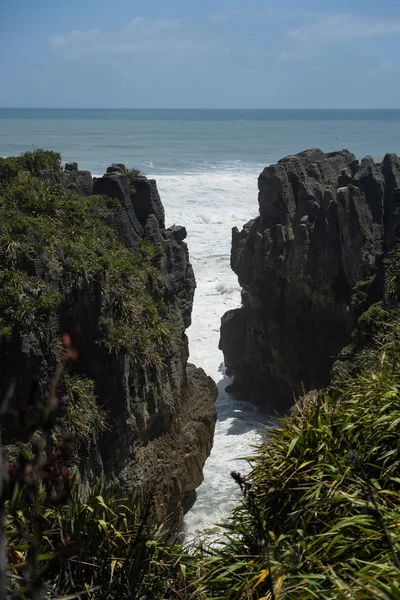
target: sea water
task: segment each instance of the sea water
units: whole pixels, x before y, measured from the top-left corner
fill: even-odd
[[[88,169],[100,176],[111,162],[124,162],[127,166],[140,168],[150,177],[155,177],[166,212],[167,225],[179,224],[187,226],[187,241],[197,283],[191,326],[188,330],[191,361],[205,369],[216,381],[219,391],[217,403],[218,418],[213,449],[204,469],[204,481],[198,490],[198,499],[184,521],[188,540],[200,533],[212,536],[218,531],[217,524],[227,517],[239,498],[239,492],[230,475],[231,470],[246,472],[248,464],[240,459],[251,454],[254,446],[275,422],[273,415],[262,414],[248,402],[235,400],[223,391],[228,382],[224,375],[223,358],[218,348],[220,320],[225,311],[240,306],[240,290],[236,276],[230,269],[231,227],[241,225],[258,215],[257,194],[257,177],[264,167],[286,155],[312,147],[330,151],[347,148],[359,158],[369,154],[379,161],[386,152],[400,152],[400,110],[114,110],[0,109],[0,156],[16,155],[36,147],[60,151],[64,162],[77,161],[81,169]]]

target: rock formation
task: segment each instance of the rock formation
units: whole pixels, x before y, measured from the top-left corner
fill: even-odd
[[[216,413],[214,404],[217,394],[215,383],[202,370],[187,364],[189,353],[185,329],[190,325],[195,281],[185,242],[186,232],[184,227],[165,228],[164,211],[155,182],[143,176],[128,179],[127,175],[113,170],[102,177],[93,179],[88,171],[79,171],[76,163],[69,163],[61,173],[43,172],[41,177],[55,182],[83,196],[95,194],[117,199],[118,203],[109,210],[108,220],[121,241],[134,254],[144,241],[160,249],[160,264],[154,276],[154,283],[147,283],[148,293],[162,303],[165,322],[173,333],[170,344],[158,362],[136,360],[126,352],[111,352],[105,341],[101,318],[104,313],[104,295],[94,281],[67,299],[48,320],[43,342],[22,328],[15,328],[12,335],[0,337],[0,394],[5,394],[12,379],[16,380],[16,397],[25,397],[32,378],[39,377],[41,390],[44,395],[54,371],[61,335],[78,324],[82,327],[83,339],[74,372],[94,381],[97,401],[107,412],[108,430],[79,447],[78,467],[85,484],[101,483],[114,486],[122,493],[130,492],[135,488],[141,489],[146,497],[155,499],[157,515],[161,521],[172,516],[174,520],[182,518],[184,507],[193,501],[194,491],[202,480],[202,468],[212,446]],[[41,255],[37,255],[29,267],[31,276],[46,278],[47,274]],[[15,440],[15,431],[9,435]]]
[[[387,154],[380,165],[368,156],[360,162],[347,150],[325,154],[319,150],[313,149],[283,159],[264,169],[259,178],[259,217],[246,224],[241,231],[233,228],[232,239],[231,264],[242,287],[242,308],[225,313],[222,321],[220,346],[224,353],[227,371],[235,377],[229,390],[253,399],[265,407],[286,410],[296,396],[327,383],[331,367],[340,350],[349,340],[355,317],[352,305],[357,287],[363,282],[370,282],[368,294],[379,296],[379,285],[375,277],[382,252],[390,248],[399,237],[400,217],[400,160],[395,154]]]

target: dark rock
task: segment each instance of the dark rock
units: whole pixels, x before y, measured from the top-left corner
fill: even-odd
[[[93,191],[93,180],[89,171],[79,171],[76,169],[67,171],[69,170],[64,171],[62,178],[62,184],[70,190],[83,196],[88,196],[92,195]]]
[[[67,163],[63,172],[59,173],[52,171],[43,171],[40,173],[40,177],[48,180],[63,186],[75,193],[85,196],[90,196],[93,192],[93,180],[90,171],[82,171],[78,170],[78,163]]]
[[[123,174],[124,172],[123,168],[117,165],[112,165],[107,168],[106,173],[107,174],[119,173]]]
[[[400,159],[394,154],[387,154],[383,159],[382,168],[385,181],[385,194],[384,201],[385,223],[385,239],[388,249],[400,240]]]
[[[144,229],[144,234],[145,238],[149,240],[154,244],[158,245],[162,245],[164,241],[159,225],[159,223],[154,214],[150,214],[146,222]]]
[[[168,273],[164,281],[165,285],[164,297],[168,299],[174,298],[178,304],[183,320],[183,324],[185,328],[189,327],[191,323],[191,316],[194,293],[196,286],[193,269],[189,260],[189,256],[186,243],[176,238],[173,231],[167,229],[163,231],[165,255],[164,262],[164,271]]]
[[[165,228],[165,218],[164,209],[160,199],[155,180],[149,180],[145,177],[140,176],[133,179],[132,183],[135,190],[132,195],[132,202],[139,220],[142,225],[145,223],[149,214],[155,214],[161,228]]]
[[[400,161],[396,155],[387,155],[382,164],[376,164],[370,156],[358,163],[353,154],[345,150],[326,154],[315,148],[284,159],[264,169],[259,178],[259,201],[260,217],[247,223],[241,232],[235,227],[232,232],[231,264],[244,290],[242,308],[226,313],[222,320],[220,346],[224,353],[226,365],[234,376],[234,387],[262,405],[284,410],[293,402],[293,398],[327,383],[334,358],[342,347],[348,343],[355,317],[351,310],[351,299],[356,283],[374,277],[383,251],[400,237]]]
[[[145,239],[162,248],[153,280],[146,285],[155,302],[162,303],[165,324],[173,333],[171,344],[159,362],[139,362],[126,352],[110,353],[105,342],[102,325],[104,294],[95,281],[88,282],[84,289],[69,296],[65,293],[63,302],[44,325],[44,338],[40,340],[28,331],[15,329],[10,338],[0,337],[0,397],[4,394],[14,376],[16,381],[16,398],[28,398],[32,380],[39,379],[39,395],[46,397],[49,381],[53,376],[59,350],[59,337],[79,323],[82,328],[83,340],[75,367],[76,372],[94,381],[96,398],[109,414],[109,429],[97,439],[80,445],[78,460],[82,480],[86,485],[99,483],[114,486],[123,494],[139,488],[147,499],[152,499],[158,519],[181,520],[184,511],[195,496],[195,490],[202,480],[202,468],[212,446],[216,418],[215,403],[217,392],[216,384],[201,370],[187,364],[189,353],[185,329],[190,325],[194,293],[196,284],[185,241],[186,231],[183,227],[164,228],[164,212],[155,182],[142,177],[134,179],[134,190],[125,174],[110,173],[93,181],[89,173],[73,167],[60,174],[42,173],[43,177],[62,184],[71,189],[75,186],[86,195],[89,190],[119,201],[119,207],[111,204],[109,220],[119,238],[133,254]],[[29,260],[26,269],[33,276],[47,278],[48,265],[40,255]],[[59,283],[61,293],[69,273],[64,273]],[[55,249],[58,258],[64,262],[61,250]]]
[[[243,392],[243,391],[242,387],[237,383],[239,382],[233,382],[225,387],[225,392],[229,393],[234,395]]]
[[[109,174],[100,178],[95,179],[93,191],[94,194],[104,195],[116,199],[120,201],[120,207],[113,208],[110,215],[110,220],[118,235],[128,249],[133,250],[139,246],[141,242],[141,237],[143,234],[143,227],[138,218],[132,203],[129,182],[126,175],[116,173],[114,174]]]
[[[187,233],[186,228],[182,226],[177,226],[175,225],[168,228],[168,232],[172,232],[174,239],[179,242],[183,241],[187,237]]]

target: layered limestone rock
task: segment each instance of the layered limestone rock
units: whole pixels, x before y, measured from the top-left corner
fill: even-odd
[[[259,177],[259,217],[246,224],[241,231],[234,227],[232,235],[231,266],[238,276],[242,289],[242,308],[225,313],[222,321],[220,346],[224,353],[227,370],[235,379],[229,390],[252,399],[264,406],[285,410],[297,396],[327,383],[331,367],[341,348],[348,343],[355,319],[351,304],[358,283],[374,280],[382,252],[392,246],[399,237],[400,217],[400,159],[394,154],[386,155],[382,163],[378,164],[368,156],[360,162],[347,150],[325,154],[316,148],[285,158],[264,170]],[[369,295],[379,296],[379,285],[369,285]]]
[[[140,488],[146,498],[153,499],[158,518],[164,520],[170,517],[177,521],[182,518],[184,508],[193,501],[194,491],[201,482],[203,465],[211,450],[216,416],[214,403],[217,396],[216,384],[202,370],[188,364],[188,341],[184,330],[190,325],[195,281],[185,242],[186,232],[184,227],[165,228],[164,211],[155,182],[143,176],[128,179],[126,174],[112,171],[101,178],[92,178],[88,171],[79,171],[77,163],[71,163],[60,173],[42,173],[42,177],[56,182],[81,195],[103,195],[119,200],[109,211],[108,219],[120,239],[133,254],[144,240],[162,249],[159,267],[147,292],[163,305],[165,323],[173,333],[169,347],[158,361],[138,361],[127,352],[109,352],[102,324],[105,299],[100,286],[93,282],[68,297],[47,322],[44,341],[23,330],[15,330],[11,337],[0,337],[0,394],[4,394],[13,379],[16,383],[16,398],[26,398],[33,379],[39,378],[39,389],[45,394],[53,374],[59,351],[59,336],[79,325],[82,331],[82,341],[74,373],[94,381],[97,401],[107,412],[107,431],[80,444],[78,455],[78,467],[85,485],[99,483],[115,486],[121,494]],[[46,268],[40,256],[36,256],[30,268],[30,276],[46,277]]]

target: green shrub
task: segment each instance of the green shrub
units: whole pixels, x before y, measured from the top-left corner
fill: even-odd
[[[200,577],[193,579],[194,589],[202,589],[207,598],[283,600],[340,599],[374,599],[398,600],[400,585],[400,371],[400,307],[395,300],[398,275],[397,249],[386,263],[386,283],[391,291],[384,301],[372,306],[359,320],[355,335],[358,345],[350,368],[337,372],[334,385],[319,395],[317,402],[298,417],[286,419],[283,427],[275,430],[270,441],[260,447],[252,460],[252,472],[248,478],[233,474],[243,491],[244,501],[234,512],[226,527],[226,537],[218,547],[198,555]],[[359,334],[367,328],[368,336]]]
[[[32,541],[32,536],[36,537],[36,559],[42,574],[42,588],[46,598],[65,596],[76,598],[82,596],[96,599],[159,599],[174,598],[174,575],[179,582],[179,548],[164,543],[165,532],[148,521],[148,512],[136,495],[126,498],[119,498],[112,493],[96,488],[92,490],[84,502],[79,486],[74,483],[67,503],[60,507],[46,506],[44,489],[40,488],[34,506],[29,500],[28,490],[24,487],[15,489],[12,497],[6,506],[7,551],[9,559],[10,590],[19,588],[28,562],[28,548]]]
[[[393,367],[398,364],[399,351],[385,344],[376,357],[380,367],[375,371],[363,372],[343,382],[341,389],[327,392],[304,418],[285,420],[285,427],[275,431],[270,442],[260,449],[253,463],[253,471],[248,479],[240,481],[246,496],[245,503],[234,512],[227,529],[227,540],[211,557],[203,559],[205,574],[201,581],[212,598],[272,598],[272,592],[280,599],[398,598],[392,593],[400,588],[400,570],[397,563],[400,550],[400,481],[398,474],[400,459],[400,376]]]
[[[397,305],[400,299],[400,248],[398,244],[385,259],[385,277],[384,298],[387,304],[393,303]]]
[[[96,441],[96,437],[107,429],[107,413],[97,403],[94,391],[95,382],[81,375],[73,375],[71,376],[66,376],[66,396],[63,408],[64,415],[60,422],[61,426],[70,434],[75,442]]]
[[[0,184],[9,183],[22,171],[27,171],[34,175],[38,175],[41,171],[46,170],[56,172],[61,172],[61,154],[56,152],[38,149],[33,151],[24,153],[17,157],[0,158]]]
[[[156,297],[163,278],[159,268],[159,262],[164,252],[162,246],[155,246],[145,239],[134,255],[128,251],[107,223],[109,213],[115,205],[115,201],[97,196],[83,198],[51,182],[28,175],[22,179],[18,177],[0,190],[0,252],[3,258],[0,268],[0,324],[3,334],[10,335],[15,325],[43,337],[50,314],[57,315],[66,301],[78,290],[101,290],[101,312],[104,340],[112,352],[127,351],[138,360],[145,360],[151,363],[157,362],[164,351],[171,346],[174,331],[159,313]]]
[[[57,172],[62,171],[61,162],[61,154],[57,152],[40,149],[36,149],[36,150],[24,153],[17,159],[22,168],[27,170],[37,176],[41,171],[46,170]]]
[[[18,162],[18,159],[14,157],[4,158],[0,157],[0,183],[7,183],[11,181],[16,177],[21,167]]]
[[[31,461],[34,455],[32,449],[32,445],[28,442],[17,441],[15,444],[9,445],[7,446],[7,450],[10,458],[15,461],[21,457],[27,461]]]

